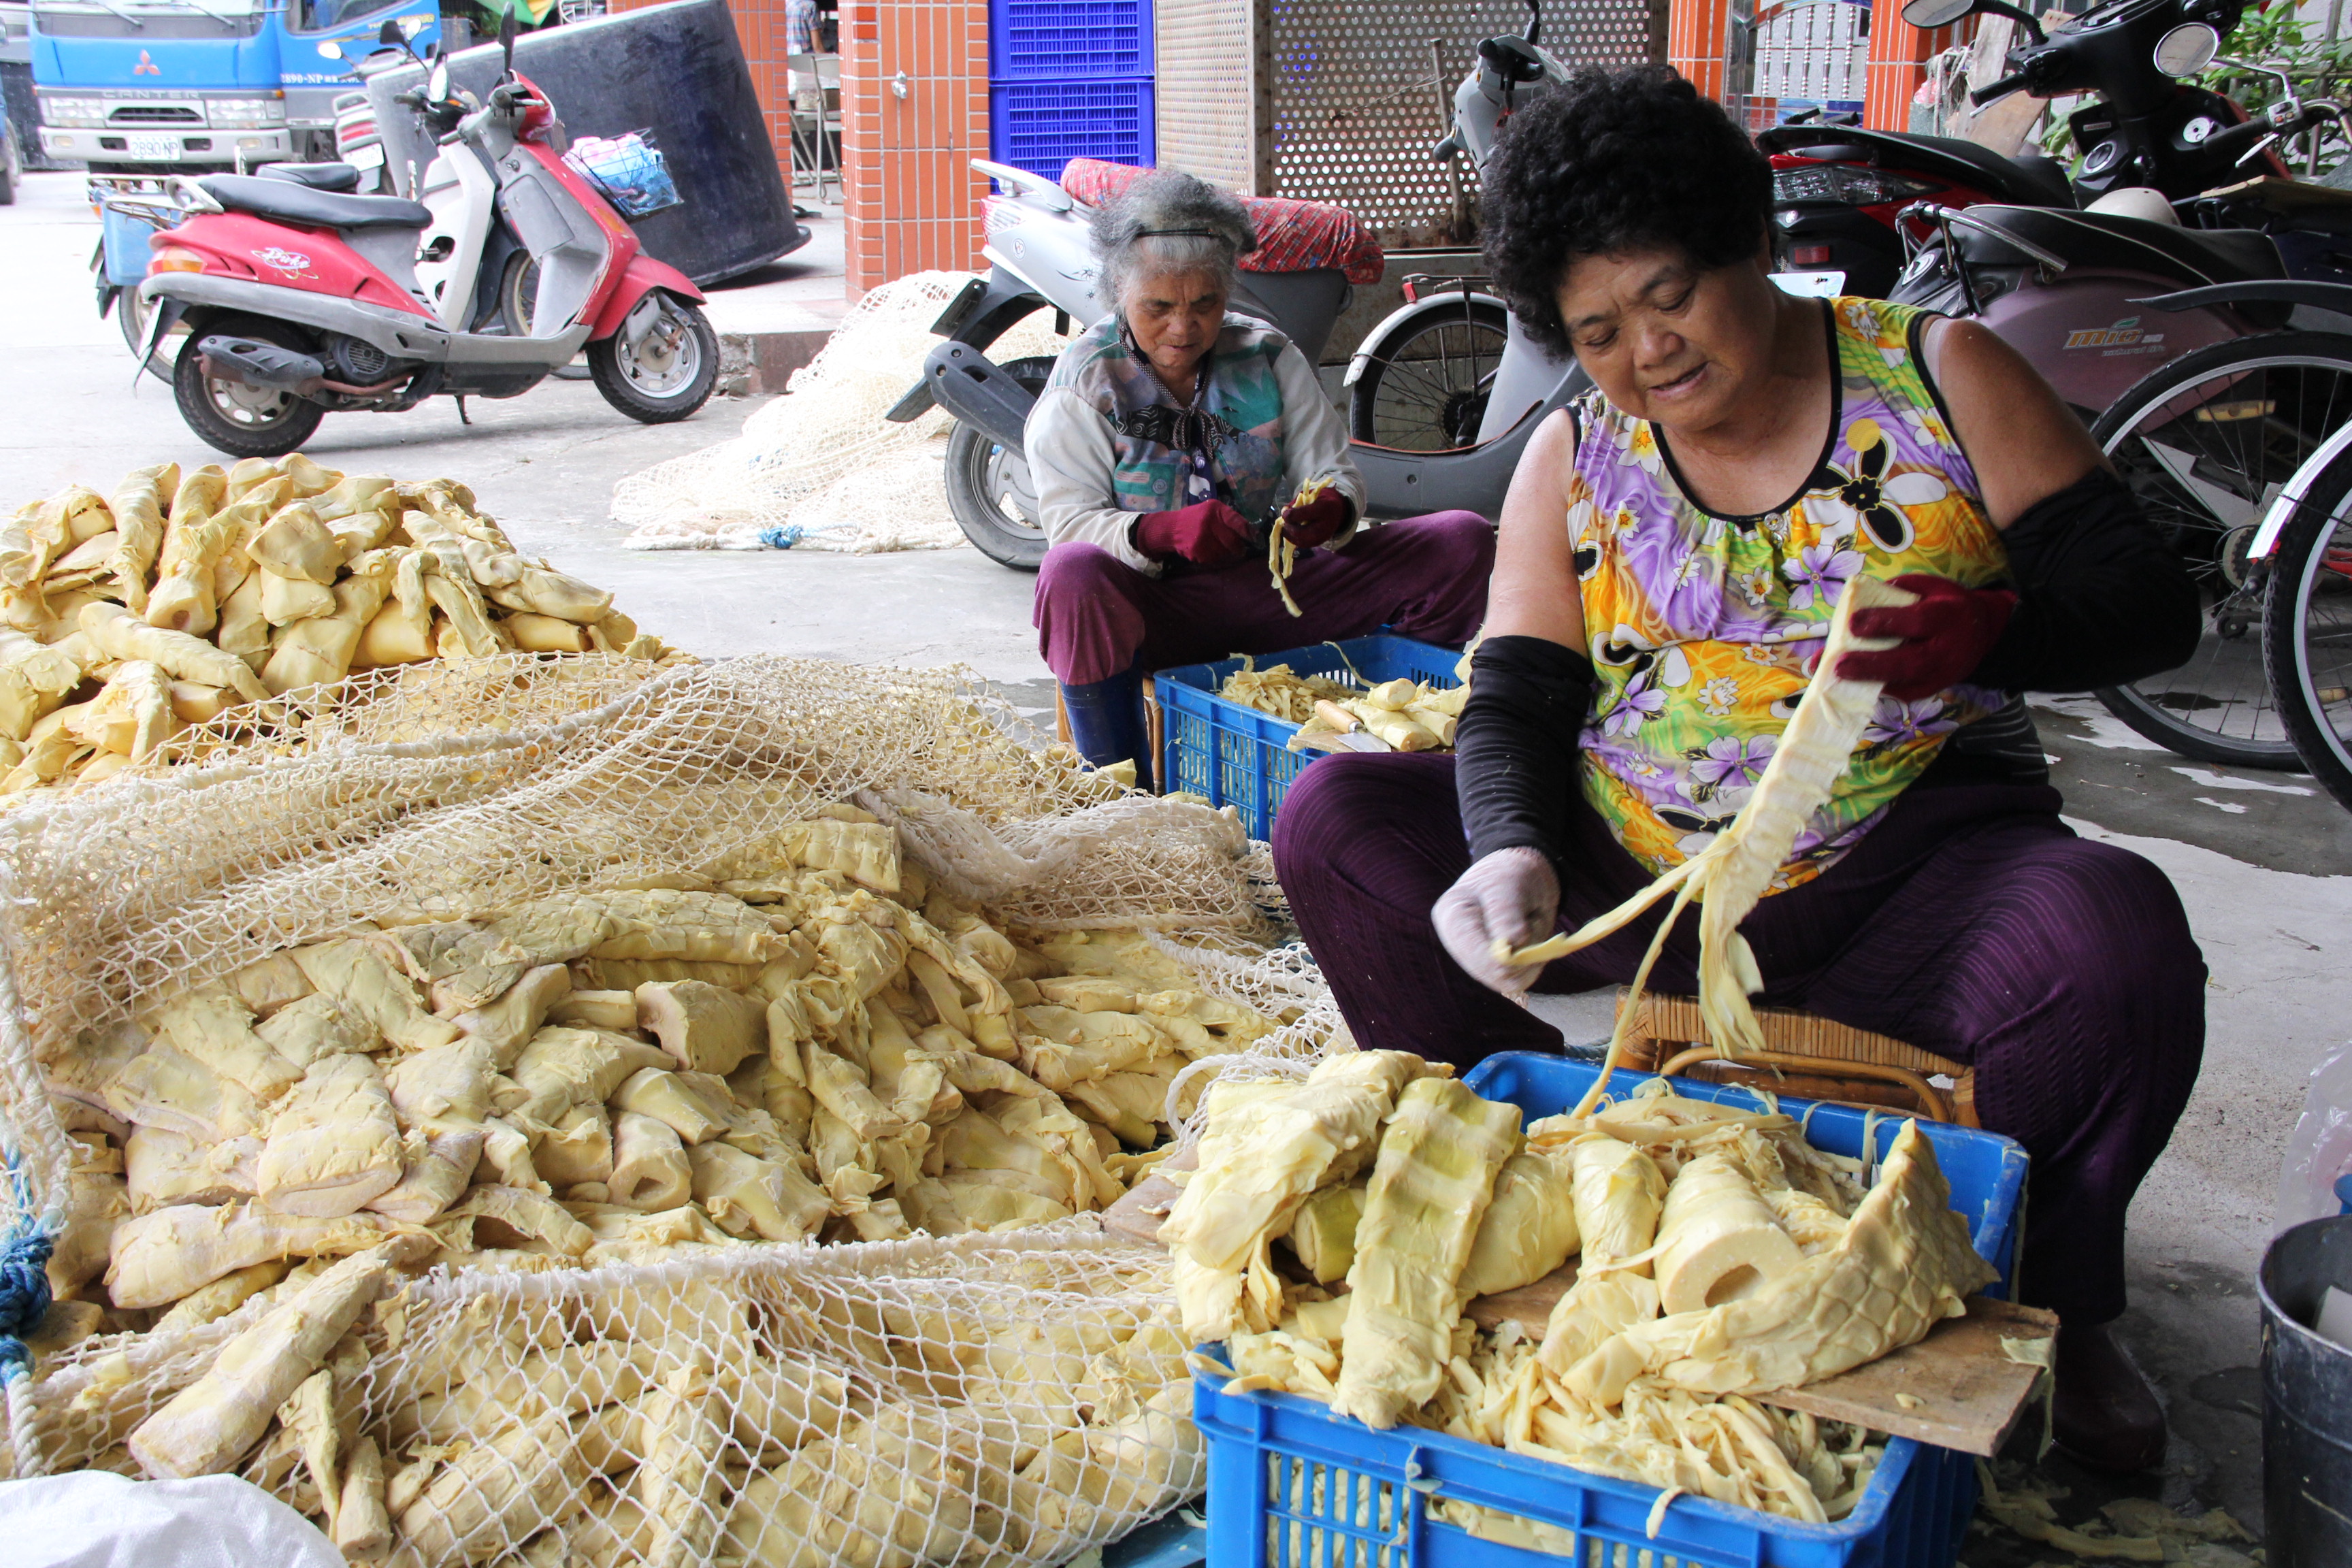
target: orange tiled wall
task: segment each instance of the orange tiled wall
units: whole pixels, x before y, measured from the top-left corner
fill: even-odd
[[[1901,19],[1902,0],[1874,0],[1872,14],[1864,123],[1873,128],[1900,132],[1908,130],[1911,98],[1925,79],[1925,63],[1959,37],[1958,27],[1923,32]],[[1724,84],[1724,56],[1729,9],[1725,0],[1671,0],[1668,26],[1668,58],[1673,67],[1709,97],[1721,97]]]
[[[785,8],[781,0],[730,0],[731,15],[749,66],[755,90],[775,153],[789,190],[791,182],[791,134],[786,59]],[[646,8],[665,0],[608,0],[608,10],[616,13]]]
[[[989,48],[987,0],[841,0],[841,26],[845,269],[852,298],[889,279],[929,268],[969,269],[978,265],[982,236],[980,215],[987,181],[969,168],[970,160],[989,153]]]

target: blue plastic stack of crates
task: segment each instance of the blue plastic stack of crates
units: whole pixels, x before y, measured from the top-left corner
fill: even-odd
[[[1153,20],[1151,0],[991,0],[991,142],[993,159],[1054,179],[1070,158],[1082,156],[1149,166],[1154,154]]]

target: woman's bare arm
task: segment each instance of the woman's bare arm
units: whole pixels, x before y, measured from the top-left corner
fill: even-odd
[[[1930,323],[1922,338],[1927,370],[1948,410],[1956,435],[1977,473],[1984,504],[1996,528],[2006,529],[2032,505],[2076,482],[2105,461],[2084,426],[2050,384],[2017,351],[1981,324],[1971,321],[1940,320]]]
[[[1576,426],[1566,409],[1550,415],[1531,437],[1517,466],[1502,511],[1495,568],[1490,585],[1486,632],[1488,637],[1524,636],[1546,639],[1584,655],[1587,651],[1579,586],[1566,518],[1568,491],[1576,455]]]

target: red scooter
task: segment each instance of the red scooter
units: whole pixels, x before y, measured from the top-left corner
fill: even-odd
[[[572,360],[584,345],[598,390],[619,411],[649,425],[687,418],[707,401],[716,382],[719,348],[691,281],[645,254],[625,217],[564,157],[565,135],[545,95],[512,69],[512,17],[501,30],[508,66],[486,105],[451,93],[446,58],[434,59],[422,91],[401,99],[424,115],[442,146],[417,200],[346,194],[279,179],[223,175],[173,182],[184,220],[149,239],[153,254],[141,294],[152,307],[140,363],[177,322],[190,329],[173,376],[177,404],[191,428],[210,446],[236,457],[285,455],[305,443],[329,410],[405,411],[432,395],[514,397]]]

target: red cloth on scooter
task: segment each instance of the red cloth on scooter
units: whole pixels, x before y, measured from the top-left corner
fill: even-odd
[[[1384,253],[1370,233],[1348,210],[1329,204],[1286,198],[1241,197],[1257,237],[1258,247],[1238,259],[1241,270],[1273,273],[1328,268],[1342,269],[1351,283],[1377,284],[1383,277]],[[1065,192],[1076,200],[1095,206],[1118,196],[1147,170],[1088,158],[1073,158],[1066,163],[1059,182]]]

